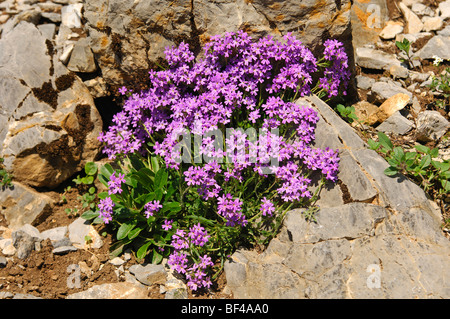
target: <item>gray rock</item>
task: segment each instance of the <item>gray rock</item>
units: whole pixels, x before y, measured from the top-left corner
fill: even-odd
[[[288,2],[231,0],[220,1],[190,0],[177,1],[168,6],[166,1],[158,0],[153,1],[115,0],[85,0],[83,13],[91,42],[90,44],[95,56],[107,57],[97,61],[103,77],[108,85],[120,86],[139,69],[148,69],[159,58],[164,57],[165,47],[174,45],[184,39],[196,47],[203,46],[211,36],[232,31],[245,30],[255,39],[270,34],[279,39],[282,35],[292,31],[299,32],[303,42],[313,49],[318,48],[325,36],[344,41],[350,57],[352,52],[350,16],[350,1],[344,0],[338,3],[331,0],[326,0],[322,3],[308,2],[297,0]],[[120,53],[118,49],[116,43],[120,43]],[[106,32],[108,26],[111,32]]]
[[[373,84],[375,83],[375,79],[366,76],[358,75],[354,78],[356,78],[357,86],[358,88],[366,90],[370,89]]]
[[[47,39],[52,40],[55,34],[56,28],[56,24],[50,23],[46,24],[42,24],[37,26],[37,27],[43,36]]]
[[[439,112],[435,111],[426,110],[418,114],[416,122],[417,128],[417,140],[424,142],[433,141],[438,141],[447,131],[450,127],[450,122],[445,119]]]
[[[423,19],[424,27],[423,25],[423,30],[427,32],[431,31],[435,31],[439,30],[443,27],[444,23],[441,17],[424,17]]]
[[[437,31],[437,34],[441,36],[448,37],[450,36],[450,25],[447,25],[445,28],[439,31]]]
[[[70,56],[70,59],[67,66],[69,70],[76,72],[89,73],[95,72],[97,68],[94,57],[94,55],[89,45],[88,40],[85,38],[76,42]]]
[[[3,268],[7,266],[7,261],[6,257],[2,256],[0,256],[0,268]]]
[[[16,254],[19,259],[26,259],[31,253],[34,250],[35,246],[35,242],[39,241],[39,238],[33,236],[22,230],[12,231],[12,242],[13,246],[17,249]]]
[[[409,120],[403,116],[401,115],[399,111],[397,111],[391,116],[380,124],[376,129],[383,132],[388,133],[393,133],[399,135],[403,135],[409,132],[414,127],[414,123]]]
[[[434,56],[438,56],[443,59],[450,60],[450,37],[448,36],[437,35],[432,38],[418,51],[413,55],[423,59],[433,59]]]
[[[69,72],[61,62],[57,60],[53,43],[42,34],[37,27],[30,23],[22,22],[0,39],[0,82],[0,157],[4,158],[5,169],[14,176],[16,181],[35,187],[54,188],[72,175],[98,154],[100,142],[96,139],[102,128],[102,121],[89,92],[80,79]],[[23,43],[24,38],[30,40]],[[71,143],[77,146],[72,148]]]
[[[10,299],[14,297],[14,294],[10,292],[4,291],[0,291],[0,299]]]
[[[67,296],[67,299],[148,299],[148,289],[128,282],[119,282],[117,283],[108,283],[94,286],[85,291],[80,292],[71,294]]]
[[[450,1],[448,0],[440,3],[439,4],[440,16],[443,20],[444,19],[450,18]]]
[[[47,195],[39,193],[33,189],[16,182],[13,182],[13,188],[6,188],[0,192],[0,204],[2,207],[2,213],[5,217],[11,229],[18,229],[24,225],[34,223],[45,218],[50,214],[54,201]]]
[[[450,244],[441,231],[441,213],[434,208],[421,188],[402,176],[388,177],[383,172],[389,165],[382,157],[359,142],[360,138],[344,132],[351,128],[324,103],[315,97],[307,97],[308,101],[317,109],[325,124],[331,126],[330,130],[316,131],[320,147],[326,146],[326,138],[321,134],[336,135],[340,143],[342,166],[339,175],[364,176],[368,195],[360,197],[365,202],[353,200],[349,203],[320,208],[315,215],[317,223],[306,222],[301,209],[288,212],[278,235],[261,254],[241,249],[234,253],[224,267],[228,285],[235,298],[277,298],[294,299],[307,298],[311,299],[324,298],[348,299],[353,298],[449,298],[450,290],[441,283],[449,281],[449,275],[444,265],[450,265]],[[352,198],[361,186],[350,184],[355,179],[341,178]],[[336,147],[339,143],[330,137],[330,147]],[[318,128],[324,125],[319,122]]]
[[[188,293],[187,289],[183,288],[175,288],[177,289],[172,289],[167,291],[165,294],[165,299],[188,299]]]
[[[58,255],[62,255],[66,254],[70,252],[77,251],[78,249],[76,247],[72,246],[60,246],[58,247],[53,249],[52,252],[53,254]]]
[[[415,3],[411,5],[411,10],[418,15],[422,16],[424,15],[432,17],[436,14],[432,8],[421,3]]]
[[[386,53],[382,51],[366,47],[360,47],[356,49],[356,62],[359,66],[370,69],[383,70],[388,70],[391,66],[396,65],[400,66],[401,63],[394,55]]]
[[[88,221],[80,217],[73,222],[68,226],[69,236],[70,241],[74,246],[78,248],[85,249],[89,247],[94,248],[99,248],[104,244],[100,236],[94,228]],[[86,236],[90,236],[92,243],[86,243]]]
[[[81,13],[83,6],[83,4],[79,3],[75,4],[70,4],[66,6],[64,6],[61,10],[61,23],[66,26],[70,28],[79,28],[82,26],[81,21],[82,14]]]
[[[65,246],[72,246],[72,244],[69,238],[65,237],[65,238],[58,240],[52,241],[52,246],[55,248],[57,248]]]
[[[27,294],[17,293],[17,295],[16,293],[12,299],[43,299],[43,298],[35,296],[31,294]]]
[[[68,233],[68,227],[66,226],[60,226],[62,227],[58,227],[43,231],[41,234],[41,237],[44,241],[45,239],[49,239],[53,242],[59,241],[64,239]]]
[[[393,96],[399,93],[407,94],[410,98],[410,102],[412,102],[412,93],[398,85],[392,82],[377,82],[372,85],[371,91],[368,95],[368,99],[373,103],[381,103]]]
[[[129,268],[129,272],[135,276],[138,281],[146,285],[150,286],[154,284],[164,284],[167,279],[167,273],[163,265],[149,264],[144,265],[136,264],[138,265],[133,265]]]

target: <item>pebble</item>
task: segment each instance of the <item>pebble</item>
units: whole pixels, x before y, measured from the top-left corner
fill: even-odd
[[[6,257],[2,256],[0,256],[0,268],[2,268],[6,267],[7,263],[7,261]]]
[[[66,254],[70,252],[77,251],[77,248],[73,246],[61,246],[57,248],[54,248],[52,251],[53,254],[58,255],[62,255]]]

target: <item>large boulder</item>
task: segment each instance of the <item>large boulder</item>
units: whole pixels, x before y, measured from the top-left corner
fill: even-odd
[[[43,35],[35,25],[27,22],[22,22],[0,39],[0,157],[4,157],[4,167],[13,175],[15,180],[31,186],[53,188],[74,174],[85,162],[94,160],[101,148],[97,137],[102,128],[102,121],[89,91],[80,79],[66,68],[54,55],[53,43]]]
[[[316,146],[340,149],[340,170],[337,183],[322,190],[318,202],[320,209],[315,215],[317,223],[305,221],[302,208],[288,212],[279,235],[271,241],[266,250],[260,254],[254,251],[238,250],[225,265],[227,283],[235,298],[364,298],[450,298],[450,276],[447,270],[450,265],[450,243],[439,228],[442,224],[441,213],[418,186],[402,176],[388,177],[382,172],[390,165],[374,151],[370,150],[354,131],[327,105],[316,97],[311,97],[298,102],[312,106],[319,112],[320,118],[316,132]]]
[[[182,41],[188,42],[197,55],[201,52],[201,47],[214,35],[232,31],[244,30],[255,38],[270,34],[278,39],[290,31],[314,50],[327,38],[339,39],[345,44],[349,57],[353,58],[350,18],[351,1],[347,0],[302,1],[222,0],[207,1],[203,0],[186,0],[170,2],[159,0],[152,1],[118,0],[85,0],[84,15],[91,40],[90,44],[106,82],[114,89],[125,84],[130,87],[137,83],[135,89],[141,89],[148,76],[147,71],[161,63],[160,59],[165,57],[164,51],[167,46],[177,45]]]

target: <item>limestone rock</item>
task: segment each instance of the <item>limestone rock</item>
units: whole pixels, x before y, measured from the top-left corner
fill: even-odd
[[[414,55],[419,57],[423,59],[433,59],[434,56],[438,56],[443,59],[450,60],[450,36],[437,35],[432,38],[418,51]]]
[[[96,71],[97,67],[95,62],[94,55],[90,47],[87,39],[83,39],[76,42],[71,53],[69,62],[68,63],[67,68],[72,71],[76,72],[91,73]]]
[[[398,22],[390,21],[388,21],[388,23],[386,25],[380,33],[380,38],[385,40],[394,39],[396,35],[401,33],[403,30],[403,24]]]
[[[441,29],[444,23],[441,17],[424,17],[423,20],[423,30],[427,32],[432,31],[436,31]]]
[[[8,223],[10,229],[16,230],[27,224],[34,224],[46,218],[51,211],[52,206],[54,205],[54,201],[47,195],[39,193],[33,189],[25,186],[17,182],[13,182],[13,188],[6,188],[0,191],[0,202],[1,212],[5,217]]]
[[[78,77],[67,70],[63,64],[57,59],[52,41],[46,38],[33,24],[22,22],[0,39],[0,110],[0,157],[4,157],[4,167],[18,181],[29,186],[54,188],[71,176],[88,161],[93,161],[99,152],[100,143],[97,138],[103,124],[89,91]],[[24,42],[24,37],[30,40]]]
[[[379,81],[372,85],[371,91],[368,95],[368,100],[373,103],[383,103],[394,96],[401,96],[398,94],[402,94],[402,96],[408,96],[408,100],[407,103],[410,103],[412,100],[412,93],[391,81],[387,82],[383,82]]]
[[[402,93],[398,93],[385,100],[379,108],[376,113],[372,114],[366,121],[367,124],[372,125],[376,123],[381,123],[398,111],[404,108],[408,104],[410,100],[410,96],[406,94]]]
[[[69,237],[71,244],[77,248],[83,249],[94,248],[99,248],[103,246],[103,242],[100,236],[93,226],[87,221],[80,217],[73,222],[68,226]],[[86,241],[86,236],[89,236],[90,242]]]
[[[167,273],[163,265],[159,264],[160,265],[152,264],[148,264],[144,265],[134,265],[129,268],[130,273],[134,275],[138,281],[146,285],[150,286],[154,284],[165,284],[167,277]]]
[[[413,129],[414,125],[415,124],[403,116],[397,111],[381,123],[376,129],[385,133],[393,133],[399,135],[403,135],[407,133]]]
[[[286,1],[282,2],[276,1],[217,0],[213,1],[197,0],[185,0],[172,2],[169,6],[164,0],[147,1],[121,0],[86,0],[84,4],[84,16],[89,33],[90,45],[106,83],[116,89],[125,84],[132,86],[136,83],[133,78],[145,75],[147,70],[158,63],[158,59],[163,58],[165,47],[175,45],[184,40],[199,57],[202,53],[202,46],[209,41],[211,36],[228,32],[243,30],[256,39],[269,34],[278,39],[290,31],[313,50],[318,48],[324,38],[338,39],[344,42],[349,56],[353,56],[352,51],[350,19],[351,2],[347,0],[339,1],[326,0],[322,2]]]
[[[448,0],[447,1],[441,2],[439,4],[440,16],[443,20],[444,19],[450,18],[450,1]]]
[[[407,23],[406,27],[407,31],[407,33],[416,33],[421,32],[423,28],[423,24],[419,17],[413,12],[402,2],[399,2],[399,7],[402,12],[405,19]]]
[[[425,142],[433,141],[438,141],[447,131],[450,127],[450,123],[437,111],[426,110],[418,114],[416,122],[417,124],[417,140]]]
[[[380,70],[385,70],[389,69],[392,65],[400,65],[401,63],[394,55],[386,53],[382,51],[366,47],[358,47],[356,50],[356,63],[360,66],[366,68]]]
[[[148,289],[126,282],[120,282],[118,283],[108,283],[94,286],[85,291],[80,292],[71,294],[67,296],[67,299],[148,299]]]
[[[307,222],[299,209],[288,212],[281,231],[262,254],[241,249],[234,253],[224,267],[228,285],[235,298],[266,298],[303,299],[332,298],[336,299],[367,298],[449,298],[450,291],[444,283],[449,281],[449,275],[444,265],[450,265],[450,244],[440,231],[441,215],[428,200],[422,189],[402,176],[394,178],[386,176],[383,171],[390,165],[375,152],[367,149],[360,139],[351,133],[352,129],[323,102],[315,97],[308,97],[301,102],[309,101],[318,111],[320,116],[318,128],[324,126],[330,128],[317,131],[317,147],[339,147],[343,161],[340,173],[342,184],[347,186],[348,195],[352,200],[344,204],[338,201],[328,202],[328,206],[319,205],[320,209],[315,216],[317,223]],[[338,139],[328,139],[321,134],[338,135]],[[345,174],[361,177],[355,178],[344,178]],[[351,185],[355,180],[360,185]]]

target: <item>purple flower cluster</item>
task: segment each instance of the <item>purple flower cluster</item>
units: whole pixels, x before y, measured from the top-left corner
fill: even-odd
[[[149,202],[144,205],[144,213],[147,219],[148,218],[154,215],[154,213],[158,212],[162,207],[159,200],[155,200],[150,202]]]
[[[262,213],[263,216],[272,216],[276,209],[273,203],[265,197],[263,197],[263,199],[261,201],[261,205],[260,209]]]
[[[200,260],[196,262],[190,261],[190,256],[188,252],[191,246],[197,247],[203,247],[208,241],[210,237],[205,229],[198,223],[190,228],[187,236],[185,230],[178,229],[172,237],[172,242],[171,244],[174,248],[174,252],[169,256],[168,263],[175,271],[185,275],[188,282],[187,284],[189,288],[195,291],[199,288],[206,287],[210,287],[212,283],[209,276],[207,274],[207,268],[214,265],[210,257],[206,255],[198,257]]]
[[[120,174],[120,172],[118,176],[114,175],[116,174],[116,172],[112,172],[114,173],[110,176],[110,179],[108,183],[109,190],[108,191],[109,195],[116,194],[121,194],[123,190],[122,189],[122,183],[125,183],[125,174]]]
[[[115,205],[111,198],[112,197],[106,197],[105,199],[101,199],[98,205],[99,211],[99,216],[103,221],[106,225],[107,224],[112,220],[113,209]]]
[[[326,40],[324,43],[325,48],[324,51],[324,58],[331,63],[331,66],[327,67],[324,73],[324,77],[319,79],[320,85],[318,86],[328,92],[328,97],[337,96],[340,88],[343,88],[343,94],[346,95],[345,87],[347,86],[350,78],[350,72],[348,69],[348,57],[345,51],[342,43],[336,40]]]
[[[233,199],[231,193],[226,193],[228,194],[222,196],[218,198],[218,214],[225,218],[227,222],[226,223],[227,226],[233,226],[237,225],[246,226],[247,222],[246,218],[242,211],[242,207],[243,203],[239,198]]]

